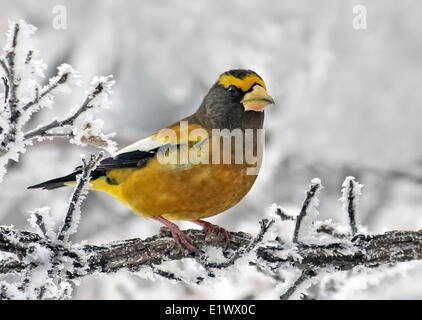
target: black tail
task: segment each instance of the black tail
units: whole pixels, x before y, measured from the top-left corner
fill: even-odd
[[[150,159],[154,157],[159,148],[148,151],[138,151],[140,150],[120,154],[115,157],[110,157],[103,160],[95,170],[91,172],[91,180],[94,180],[100,177],[105,176],[108,170],[117,169],[141,168],[145,166]],[[66,186],[65,182],[71,182],[76,181],[76,176],[82,173],[80,165],[74,172],[66,176],[54,179],[35,185],[27,187],[30,189],[34,189],[41,188],[47,190],[55,189]]]
[[[28,187],[28,189],[34,189],[41,188],[45,190],[49,190],[58,188],[67,186],[66,185],[65,183],[68,182],[76,181],[76,175],[80,174],[81,172],[82,171],[78,170],[66,176],[50,180],[31,186]]]

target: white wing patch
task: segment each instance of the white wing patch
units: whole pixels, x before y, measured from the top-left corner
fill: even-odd
[[[114,156],[124,153],[135,151],[148,151],[162,146],[166,143],[163,141],[158,141],[153,139],[154,136],[150,136],[127,146],[118,151]]]
[[[208,133],[203,129],[198,129],[192,130],[188,135],[188,128],[186,123],[186,133],[178,137],[178,132],[170,128],[161,129],[158,133],[136,142],[130,145],[125,147],[117,152],[114,156],[125,153],[136,151],[143,151],[147,152],[165,145],[172,144],[172,145],[181,144],[186,144],[189,142],[194,142],[197,144],[194,146],[200,150],[203,143],[209,141]],[[197,132],[191,136],[195,130],[200,130]],[[198,137],[201,140],[198,144]]]

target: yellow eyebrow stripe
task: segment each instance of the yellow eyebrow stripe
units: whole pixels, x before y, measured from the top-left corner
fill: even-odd
[[[219,80],[219,84],[226,88],[227,88],[232,85],[233,85],[239,88],[244,92],[249,91],[254,84],[258,84],[261,85],[265,90],[266,88],[264,81],[259,77],[253,74],[250,74],[241,79],[238,78],[232,75],[222,75]]]

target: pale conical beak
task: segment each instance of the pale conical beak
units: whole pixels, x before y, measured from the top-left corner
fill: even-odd
[[[272,97],[268,95],[268,94],[265,89],[261,86],[257,84],[253,87],[253,90],[245,94],[245,95],[241,102],[243,104],[245,111],[251,111],[262,112],[267,105],[270,104],[274,104],[274,101]]]

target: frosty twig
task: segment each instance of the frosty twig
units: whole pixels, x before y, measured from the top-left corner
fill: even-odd
[[[71,291],[71,287],[67,277],[82,276],[85,272],[86,265],[85,253],[72,245],[68,238],[77,230],[80,218],[80,206],[87,192],[91,173],[104,156],[102,151],[96,156],[92,155],[87,163],[84,159],[81,169],[81,173],[77,179],[77,183],[74,189],[65,219],[58,232],[56,232],[48,207],[33,210],[29,221],[39,234],[30,235],[24,231],[23,236],[27,239],[19,244],[18,236],[12,228],[3,228],[0,237],[0,250],[15,255],[18,259],[11,257],[0,261],[0,273],[21,273],[21,281],[13,283],[0,282],[2,298],[32,299],[55,298],[68,298]],[[38,281],[40,277],[45,281]]]
[[[348,215],[351,233],[353,237],[358,231],[356,220],[356,213],[357,207],[359,203],[359,196],[361,195],[361,191],[362,185],[355,181],[354,177],[349,176],[345,180],[342,186],[342,196],[339,200],[343,202],[343,209]]]
[[[302,228],[300,223],[295,223],[291,234],[315,233],[306,243],[283,237],[282,233],[274,233],[276,226],[274,219],[264,219],[260,221],[260,230],[256,236],[240,232],[230,232],[231,239],[223,255],[216,260],[214,255],[208,256],[209,244],[206,239],[204,231],[196,230],[185,231],[201,252],[198,256],[180,249],[173,239],[162,233],[144,240],[140,239],[124,240],[102,245],[74,244],[69,241],[69,236],[75,232],[79,221],[80,205],[86,194],[90,174],[101,160],[103,155],[101,154],[96,157],[92,156],[89,162],[84,162],[70,202],[67,214],[57,234],[54,230],[48,207],[33,210],[30,221],[38,233],[16,231],[11,227],[0,226],[0,250],[10,255],[0,261],[0,274],[10,274],[21,275],[22,280],[16,285],[0,281],[1,293],[2,298],[23,298],[38,299],[55,297],[60,298],[70,298],[72,293],[71,281],[92,274],[116,272],[123,269],[133,272],[149,272],[160,277],[181,282],[194,282],[198,284],[207,278],[212,278],[234,269],[237,264],[247,263],[275,281],[287,285],[280,299],[289,299],[305,281],[311,278],[317,278],[321,270],[325,272],[337,272],[360,267],[372,268],[407,261],[422,260],[422,231],[392,231],[375,235],[356,235],[352,238],[339,225],[329,221],[311,221],[317,228]],[[192,258],[205,272],[194,277],[166,269],[163,263]],[[349,176],[343,186],[343,203],[355,210],[362,186]],[[309,219],[308,215],[312,207],[317,205],[316,193],[322,188],[319,179],[313,179],[301,208],[302,218]],[[281,214],[276,205],[274,215],[279,218],[279,223],[291,223],[289,214]],[[287,283],[283,273],[290,270],[297,274],[297,269],[302,272],[291,283]],[[331,236],[330,241],[317,239],[322,234]],[[41,286],[39,281],[33,282],[32,278],[40,276],[44,278]],[[353,188],[349,187],[353,180]]]
[[[80,107],[71,115],[65,119],[61,120],[54,120],[48,124],[41,127],[33,130],[29,132],[25,133],[24,138],[26,140],[43,137],[67,137],[72,136],[72,131],[65,133],[55,133],[50,131],[54,129],[61,128],[68,126],[72,126],[77,118],[83,113],[93,107],[92,102],[98,95],[102,93],[105,87],[103,82],[99,82],[95,87],[93,91],[89,93]]]
[[[63,224],[58,235],[58,240],[66,242],[69,238],[70,235],[76,232],[77,224],[79,223],[80,207],[81,203],[85,197],[87,193],[88,189],[87,188],[90,180],[90,176],[91,172],[95,169],[98,164],[104,157],[104,153],[100,152],[97,156],[91,155],[89,162],[87,162],[83,159],[82,171],[80,175],[77,179],[77,183],[72,194],[67,213]]]
[[[293,236],[293,241],[294,243],[298,243],[298,239],[302,221],[304,217],[308,214],[308,210],[312,204],[312,201],[315,197],[318,191],[321,187],[321,183],[319,179],[314,179],[311,183],[310,189],[307,191],[305,200],[304,201],[300,212],[296,220],[296,223]]]
[[[291,220],[296,220],[295,217],[289,215],[285,213],[283,209],[279,207],[277,207],[276,210],[276,215],[278,215],[282,221]]]
[[[68,138],[69,142],[83,146],[89,144],[113,152],[116,144],[110,139],[111,135],[102,133],[103,120],[93,118],[93,110],[110,105],[109,97],[112,92],[113,81],[110,76],[104,77],[94,77],[88,90],[87,95],[81,106],[63,120],[54,120],[47,124],[31,130],[25,128],[34,115],[47,106],[51,106],[56,95],[62,92],[69,92],[75,87],[80,85],[79,74],[68,64],[58,65],[56,75],[48,79],[47,85],[41,86],[40,82],[47,67],[38,57],[39,53],[31,41],[36,28],[22,20],[9,24],[6,43],[3,50],[4,54],[0,58],[0,74],[4,90],[0,104],[0,183],[6,171],[6,166],[9,160],[18,161],[20,156],[26,151],[27,147],[37,141],[61,137]]]
[[[352,238],[348,237],[333,236],[330,242],[318,242],[318,237],[314,238],[312,243],[298,243],[291,240],[284,242],[280,239],[281,234],[274,234],[275,220],[263,219],[260,223],[260,230],[256,236],[240,232],[230,232],[231,239],[224,253],[223,262],[214,260],[206,254],[209,246],[203,231],[197,230],[189,230],[185,231],[202,252],[199,256],[193,256],[190,252],[180,249],[173,239],[164,234],[159,234],[149,238],[125,240],[102,245],[74,244],[68,241],[71,234],[76,231],[78,220],[78,207],[84,196],[90,173],[101,159],[101,154],[85,163],[80,177],[71,198],[68,213],[58,234],[54,232],[48,207],[34,210],[30,222],[37,229],[38,233],[18,231],[10,227],[0,226],[0,250],[10,255],[6,258],[0,261],[0,274],[13,274],[22,276],[22,281],[16,286],[6,282],[0,282],[0,297],[5,298],[69,298],[72,292],[71,281],[91,274],[106,273],[113,273],[123,269],[133,272],[150,272],[160,277],[181,282],[192,281],[198,284],[207,278],[212,278],[225,272],[230,272],[239,263],[247,263],[278,283],[286,283],[283,272],[301,270],[300,276],[287,286],[280,298],[289,299],[307,279],[318,277],[319,271],[334,272],[360,267],[372,268],[407,261],[422,260],[422,231],[392,231],[375,235],[357,235]],[[181,259],[193,259],[203,268],[205,273],[191,280],[188,275],[176,273],[160,264]],[[320,181],[314,180],[303,203],[301,212],[308,212],[317,192],[321,187]],[[343,235],[335,223],[325,222],[313,231],[316,235],[321,234],[321,230],[328,230],[327,235]],[[31,279],[36,276],[44,278],[42,285],[36,285]],[[291,223],[276,210],[275,215],[280,218],[280,223]],[[360,193],[361,185],[354,180],[354,194]],[[349,187],[350,177],[343,186]],[[342,193],[350,194],[349,188]]]
[[[303,270],[301,274],[296,280],[293,284],[293,285],[289,287],[285,293],[280,296],[280,300],[288,300],[295,292],[302,283],[308,279],[315,276],[317,274],[311,270]]]
[[[357,232],[356,222],[355,213],[355,209],[354,202],[355,198],[354,191],[354,180],[351,179],[349,182],[348,204],[348,212],[351,229],[352,235],[354,236]]]
[[[48,95],[55,89],[60,85],[65,84],[65,83],[70,75],[70,71],[69,71],[59,75],[59,74],[55,77],[57,78],[52,78],[53,80],[52,82],[48,84],[45,88],[43,88],[41,94],[38,87],[35,88],[35,96],[33,100],[26,103],[22,108],[25,111],[29,110],[32,107],[38,104],[42,99]]]
[[[275,221],[273,220],[264,219],[259,222],[260,226],[260,230],[257,236],[251,238],[250,242],[245,248],[241,247],[237,250],[235,250],[233,254],[225,262],[219,263],[212,262],[204,263],[200,260],[196,260],[209,270],[213,268],[216,269],[223,269],[228,267],[234,264],[241,257],[255,249],[258,244],[262,241],[264,236],[268,231]]]
[[[18,128],[17,127],[19,118],[21,114],[18,108],[19,98],[18,100],[17,92],[19,84],[15,77],[15,60],[17,43],[17,39],[20,28],[19,23],[15,23],[13,29],[13,33],[9,40],[10,42],[7,46],[8,50],[5,51],[5,59],[0,59],[0,63],[4,70],[5,76],[4,80],[5,88],[5,103],[8,107],[9,115],[8,114],[9,126],[9,130],[5,135],[3,141],[1,141],[2,147],[2,153],[6,152],[7,145],[11,142],[15,142],[17,132]]]

